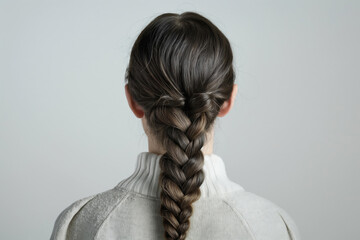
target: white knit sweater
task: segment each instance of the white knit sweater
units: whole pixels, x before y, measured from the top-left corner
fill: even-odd
[[[140,152],[137,157],[135,170],[132,175],[124,179],[113,188],[103,192],[77,200],[62,211],[56,219],[50,240],[109,240],[113,239],[130,240],[154,240],[164,239],[164,231],[160,214],[160,189],[158,184],[160,171],[159,161],[161,156],[150,152]],[[231,181],[227,176],[223,159],[215,153],[204,156],[204,168],[205,179],[200,188],[201,196],[199,200],[193,203],[193,214],[190,219],[190,226],[186,240],[213,240],[217,239],[236,240],[300,240],[298,228],[287,212],[269,200],[249,192],[239,185]]]

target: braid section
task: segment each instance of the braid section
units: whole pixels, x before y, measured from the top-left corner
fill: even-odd
[[[204,156],[201,150],[206,140],[207,115],[205,113],[189,118],[181,108],[177,107],[162,106],[153,108],[149,116],[150,121],[161,136],[164,146],[167,151],[160,159],[160,166],[161,170],[159,182],[161,189],[160,197],[161,201],[160,213],[163,218],[163,224],[165,231],[165,238],[170,240],[182,240],[186,238],[186,234],[190,225],[190,218],[193,212],[192,203],[199,199],[201,195],[200,187],[204,180],[204,173],[202,169],[204,164]],[[195,111],[197,115],[200,112]]]

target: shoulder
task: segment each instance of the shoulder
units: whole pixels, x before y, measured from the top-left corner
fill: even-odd
[[[293,218],[281,207],[272,201],[254,193],[243,190],[241,191],[236,191],[223,197],[224,202],[230,206],[238,215],[239,217],[252,233],[254,239],[277,239],[300,240],[299,230]]]
[[[126,192],[116,188],[113,188],[108,190],[82,198],[75,201],[65,208],[57,217],[55,221],[50,240],[65,240],[70,236],[75,234],[77,239],[92,239],[87,237],[91,235],[96,235],[97,227],[101,226],[102,222],[106,219],[107,215],[111,212],[113,208],[121,202],[126,195]],[[88,229],[85,231],[81,230]]]
[[[96,194],[94,195],[88,196],[75,201],[64,209],[57,217],[55,221],[54,225],[50,239],[52,240],[59,239],[65,239],[66,237],[67,228],[70,222],[76,213],[90,200],[96,196]]]

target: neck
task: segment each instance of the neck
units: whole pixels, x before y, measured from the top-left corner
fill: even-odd
[[[148,151],[159,155],[162,155],[167,152],[166,151],[157,141],[154,136],[147,133],[148,139]],[[206,136],[207,140],[203,147],[201,149],[204,155],[210,155],[213,153],[214,135],[214,129],[212,126],[211,129],[207,132]]]

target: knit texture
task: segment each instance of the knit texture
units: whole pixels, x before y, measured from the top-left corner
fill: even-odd
[[[112,189],[77,200],[63,210],[56,219],[50,240],[88,240],[92,239],[101,240],[110,239],[135,240],[146,239],[155,240],[164,239],[163,234],[164,230],[161,222],[159,198],[160,194],[159,181],[160,169],[159,162],[161,155],[149,152],[140,152],[137,156],[134,172],[128,177],[123,179]],[[299,231],[294,221],[286,211],[269,200],[247,191],[241,186],[228,178],[223,159],[218,155],[213,153],[204,156],[204,164],[203,168],[205,175],[204,181],[200,188],[201,192],[201,198],[193,204],[194,212],[190,220],[191,224],[187,236],[187,240],[239,239],[246,240],[300,240]]]
[[[159,162],[161,155],[149,152],[142,152],[138,154],[134,173],[129,177],[120,182],[117,186],[118,188],[122,188],[148,196],[159,198],[160,194],[159,180],[160,170]],[[233,182],[228,178],[223,160],[217,154],[211,153],[213,154],[204,155],[204,164],[203,168],[205,176],[204,181],[200,188],[203,197],[208,197],[214,195],[225,194],[225,193],[237,190],[245,190],[241,186]]]

